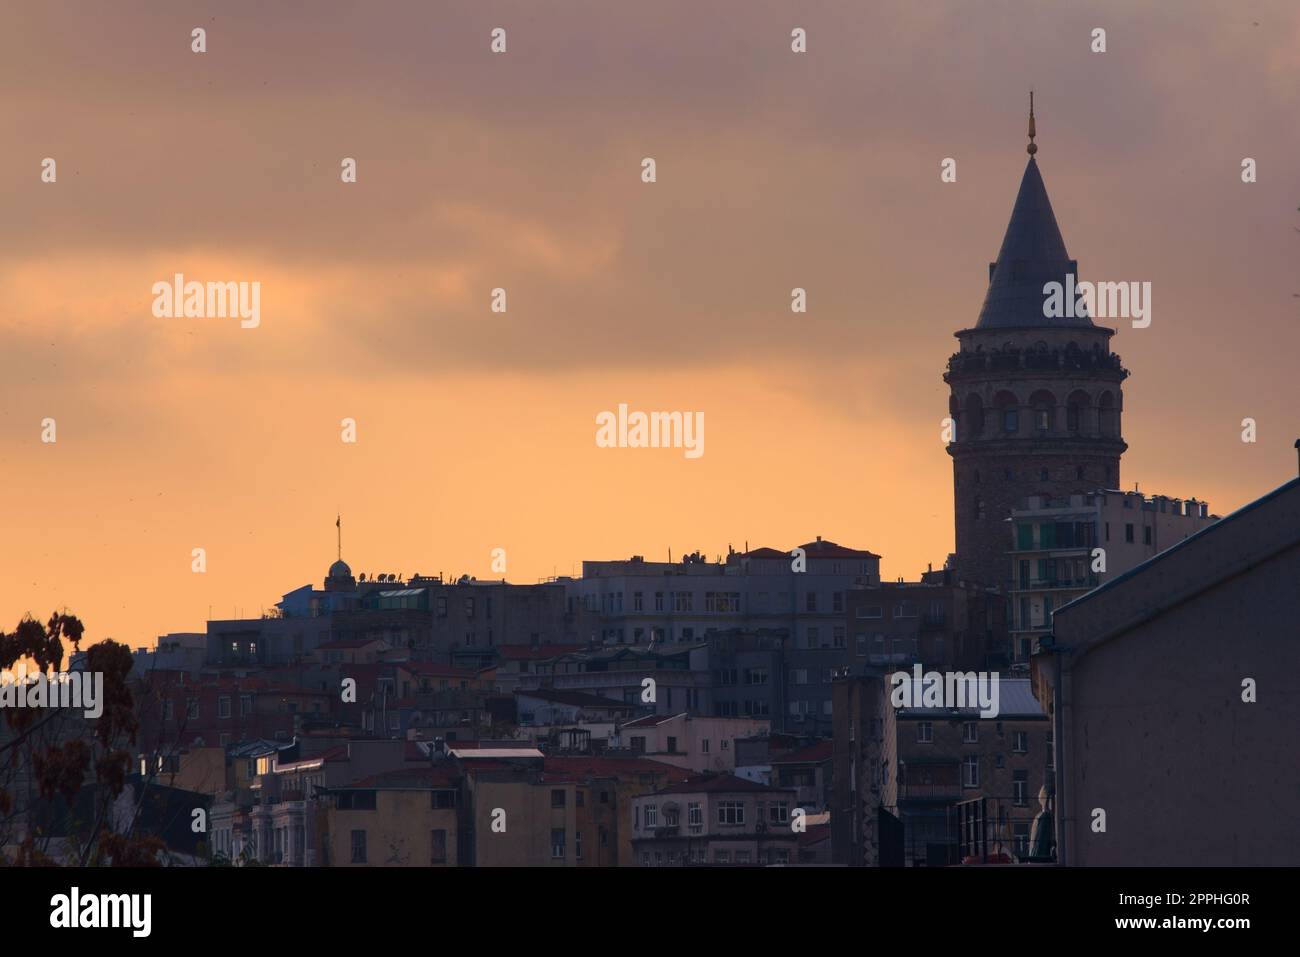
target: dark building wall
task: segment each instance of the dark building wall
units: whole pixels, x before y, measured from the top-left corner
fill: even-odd
[[[894,809],[897,803],[895,744],[895,713],[889,702],[888,686],[883,674],[838,678],[833,685],[834,732],[831,783],[832,862],[846,866],[880,866],[880,809]]]

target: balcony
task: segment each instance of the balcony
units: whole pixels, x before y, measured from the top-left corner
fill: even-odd
[[[1100,584],[1099,580],[1095,574],[1079,578],[1069,577],[1062,577],[1039,579],[1034,578],[1026,579],[1021,579],[1011,591],[1080,590],[1090,590]]]
[[[939,802],[943,803],[954,802],[961,799],[963,789],[959,783],[905,783],[899,786],[898,799],[900,803],[905,801],[922,802]]]
[[[1074,372],[1094,372],[1126,374],[1119,355],[1099,350],[1088,352],[1078,349],[1023,350],[1014,349],[973,352],[965,351],[951,355],[948,364],[948,375],[988,372],[1064,370]]]

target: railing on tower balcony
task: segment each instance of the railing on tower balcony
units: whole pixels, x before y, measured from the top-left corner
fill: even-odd
[[[1022,369],[1037,371],[1124,371],[1120,355],[1100,350],[1065,349],[1023,350],[1014,348],[1009,350],[999,349],[972,352],[966,351],[953,354],[948,361],[948,371],[952,373],[970,373],[990,371],[1014,371]]]

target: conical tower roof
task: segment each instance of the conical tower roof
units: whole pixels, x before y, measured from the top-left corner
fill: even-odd
[[[990,265],[990,282],[977,324],[978,329],[1070,325],[1075,326],[1093,326],[1089,317],[1051,318],[1044,316],[1044,285],[1049,282],[1065,283],[1066,274],[1076,274],[1077,263],[1069,257],[1035,158],[1031,153],[996,262]]]

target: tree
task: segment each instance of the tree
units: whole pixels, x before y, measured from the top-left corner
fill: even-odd
[[[133,823],[123,833],[112,828],[109,812],[126,787],[138,722],[128,678],[133,661],[129,647],[107,639],[85,649],[84,672],[103,676],[102,713],[90,720],[77,710],[58,708],[5,708],[0,731],[0,845],[17,844],[12,864],[47,865],[70,862],[82,865],[158,866],[164,846],[156,837],[133,834]],[[18,662],[29,664],[28,675],[53,676],[62,670],[66,642],[79,654],[85,629],[80,620],[70,614],[54,613],[44,625],[26,615],[12,633],[0,632],[0,670],[9,671]],[[61,807],[67,807],[66,818],[53,827],[36,809]],[[50,854],[56,833],[68,836],[67,843]],[[89,804],[81,799],[86,783],[93,783]]]

